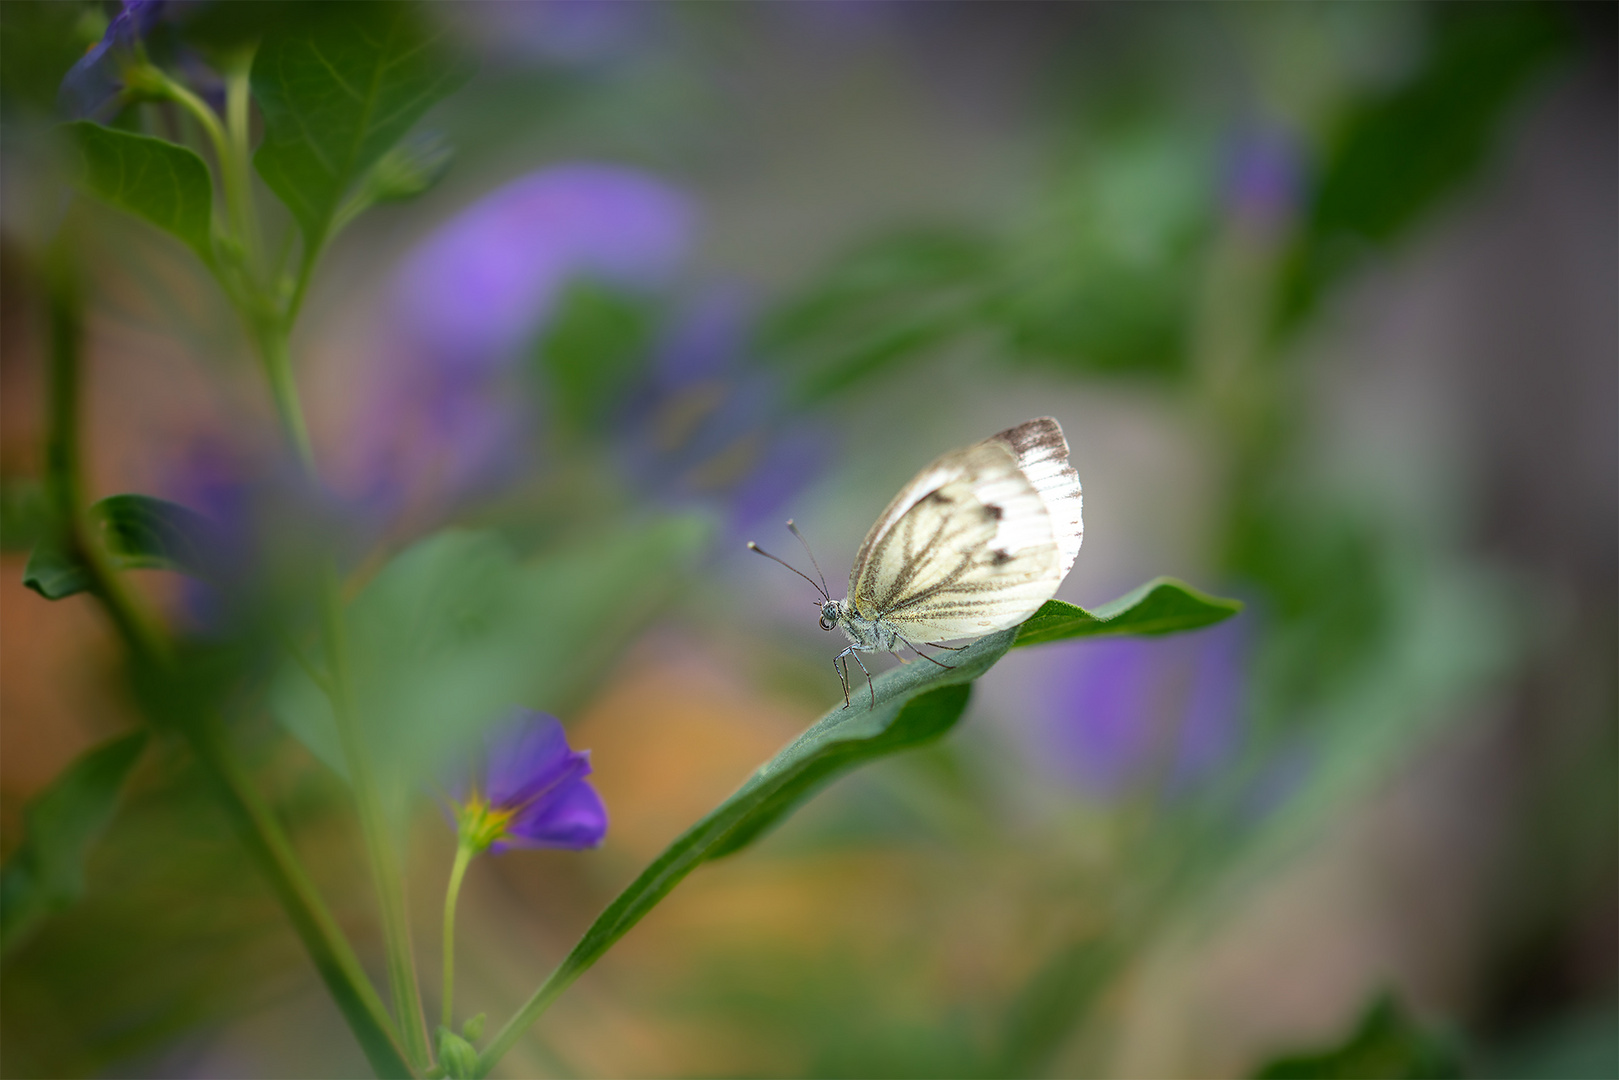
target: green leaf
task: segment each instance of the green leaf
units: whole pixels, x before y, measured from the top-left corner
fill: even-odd
[[[1376,999],[1362,1018],[1355,1032],[1342,1045],[1320,1052],[1291,1055],[1274,1060],[1255,1073],[1257,1080],[1451,1080],[1465,1075],[1456,1048],[1447,1041],[1422,1029],[1391,996],[1385,994]]]
[[[962,717],[972,683],[1015,645],[1024,643],[1019,627],[984,636],[952,655],[949,668],[915,662],[875,675],[868,694],[854,693],[850,704],[832,709],[759,769],[732,795],[668,846],[608,907],[519,1014],[499,1033],[481,1058],[482,1076],[554,997],[559,994],[703,862],[737,852],[760,837],[833,779],[868,762],[939,739]],[[1047,622],[1034,630],[1037,642],[1101,633],[1160,634],[1206,626],[1238,612],[1239,602],[1210,597],[1171,579],[1158,579],[1090,613],[1068,604],[1046,605],[1024,627],[1049,614]]]
[[[50,786],[27,804],[23,813],[24,842],[0,870],[0,952],[8,951],[43,919],[73,904],[84,892],[84,863],[90,848],[112,818],[124,782],[146,743],[146,733],[136,732],[111,741],[80,756]]]
[[[91,507],[88,514],[94,533],[115,569],[162,569],[208,578],[218,544],[216,527],[207,518],[178,504],[139,494],[120,494],[103,499]],[[60,537],[52,536],[37,543],[25,568],[23,583],[49,600],[61,599],[91,588],[92,575]]]
[[[1061,601],[1049,601],[1018,628],[1016,647],[1089,636],[1125,634],[1153,635],[1193,630],[1219,622],[1240,612],[1244,606],[1240,601],[1212,596],[1173,578],[1160,577],[1115,600],[1090,611]]]
[[[308,251],[318,250],[328,235],[334,215],[352,188],[433,104],[460,86],[472,73],[469,66],[443,46],[444,31],[425,26],[412,6],[379,2],[320,4],[315,18],[288,21],[265,38],[255,57],[250,81],[264,118],[265,138],[254,159],[255,167],[273,192],[288,206],[303,232]]]
[[[470,749],[482,732],[516,705],[562,712],[679,583],[682,571],[706,542],[708,528],[702,519],[675,516],[604,541],[559,552],[524,565],[496,535],[451,529],[427,538],[398,555],[359,594],[345,612],[353,695],[362,737],[397,810],[424,784],[443,779],[445,766]],[[280,722],[341,776],[347,772],[328,697],[301,668],[289,664],[272,690],[272,706]]]
[[[87,120],[65,124],[79,155],[78,182],[92,194],[171,233],[194,250],[206,262],[212,262],[212,184],[207,165],[194,151],[158,138],[107,128]]]

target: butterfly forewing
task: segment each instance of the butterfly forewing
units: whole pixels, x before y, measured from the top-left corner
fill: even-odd
[[[981,635],[1019,623],[1051,596],[1061,579],[1062,552],[1042,495],[1019,468],[1013,447],[997,437],[945,455],[926,467],[894,500],[864,540],[851,575],[850,597],[860,615],[893,623],[909,641],[927,641]]]
[[[1018,467],[1040,495],[1052,519],[1052,527],[1061,555],[1061,576],[1065,576],[1072,566],[1080,549],[1083,535],[1081,485],[1076,469],[1068,462],[1069,448],[1059,423],[1049,416],[1034,419],[992,436],[990,440],[1006,445],[1016,458]]]

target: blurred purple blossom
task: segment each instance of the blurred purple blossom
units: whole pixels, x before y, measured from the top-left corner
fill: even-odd
[[[561,724],[553,715],[527,710],[518,710],[485,736],[483,753],[466,778],[452,790],[452,807],[457,827],[464,841],[496,853],[512,848],[559,848],[578,850],[599,846],[608,827],[607,809],[586,778],[591,772],[588,751],[574,751],[569,747]]]
[[[1163,783],[1174,789],[1194,786],[1234,760],[1243,737],[1249,631],[1241,619],[1184,636],[1103,638],[1046,647],[1040,666],[1030,674],[1026,733],[1029,755],[1055,778],[1099,798],[1115,798],[1146,784]]]
[[[611,165],[573,164],[543,169],[507,184],[447,221],[412,251],[388,292],[385,342],[371,376],[373,385],[353,440],[349,467],[364,497],[387,516],[411,504],[450,502],[498,485],[520,470],[534,420],[530,408],[509,386],[513,365],[550,317],[568,281],[583,278],[634,291],[648,291],[664,285],[690,249],[695,212],[685,195],[647,174]]]
[[[313,577],[313,568],[333,550],[345,558],[353,554],[366,525],[328,491],[312,489],[299,466],[281,453],[256,453],[241,441],[213,431],[192,436],[162,469],[157,487],[161,496],[199,514],[207,522],[206,551],[198,553],[205,566],[205,578],[184,577],[178,596],[177,619],[188,631],[212,636],[239,631],[270,614],[270,608],[299,601]]]
[[[74,118],[103,118],[126,87],[126,70],[143,59],[143,42],[164,15],[167,0],[123,0],[122,10],[111,20],[102,38],[64,76],[58,95],[59,110]]]
[[[816,426],[790,419],[781,405],[775,380],[751,359],[748,338],[752,323],[750,305],[736,289],[715,288],[685,307],[658,344],[646,384],[626,407],[619,455],[633,481],[660,502],[708,504],[737,535],[782,512],[791,499],[822,471],[829,457],[828,439]]]
[[[1273,125],[1250,128],[1235,136],[1230,143],[1226,168],[1225,204],[1236,218],[1261,230],[1275,229],[1291,218],[1297,208],[1304,178],[1303,152],[1297,137],[1283,128]]]
[[[659,5],[607,2],[600,0],[527,0],[515,3],[508,0],[473,0],[456,5],[453,27],[492,60],[580,68],[616,60],[654,39],[663,14]]]

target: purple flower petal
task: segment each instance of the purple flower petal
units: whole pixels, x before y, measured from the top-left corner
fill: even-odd
[[[67,72],[59,88],[58,105],[62,112],[74,118],[92,118],[102,116],[125,86],[123,68],[134,60],[136,47],[151,31],[163,14],[165,0],[124,0],[123,9],[110,22],[101,40]]]
[[[660,181],[634,170],[605,165],[575,164],[541,170],[505,185],[441,227],[408,258],[395,289],[394,317],[403,341],[449,365],[483,371],[507,362],[548,317],[566,281],[579,276],[598,278],[616,285],[642,289],[663,281],[687,254],[695,216],[687,197]]]
[[[515,806],[533,798],[536,794],[574,777],[582,777],[590,772],[587,754],[570,750],[561,724],[556,718],[547,714],[524,710],[517,713],[486,738],[486,780],[483,796],[495,807]]]
[[[507,848],[556,848],[579,850],[597,847],[601,844],[608,826],[607,810],[599,795],[592,786],[580,777],[569,781],[513,820],[504,838],[491,846],[491,851],[498,852]]]
[[[493,853],[513,848],[557,847],[575,850],[599,846],[607,827],[607,813],[599,796],[585,779],[591,771],[588,752],[570,750],[561,724],[552,715],[520,709],[487,736],[473,799],[489,816],[480,820],[498,823],[498,832],[483,835]],[[457,802],[467,802],[468,793],[461,789],[453,794]]]

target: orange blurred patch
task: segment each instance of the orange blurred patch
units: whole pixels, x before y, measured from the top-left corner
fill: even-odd
[[[754,695],[700,652],[666,639],[646,644],[630,658],[623,673],[570,731],[571,744],[592,751],[593,780],[612,814],[608,844],[638,860],[650,859],[685,829],[734,791],[751,772],[792,738],[807,722],[776,703]]]
[[[47,784],[77,753],[134,722],[116,692],[112,678],[119,649],[111,631],[87,599],[80,597],[58,602],[47,601],[20,584],[27,557],[8,554],[0,564],[0,666],[0,783],[9,809]]]

